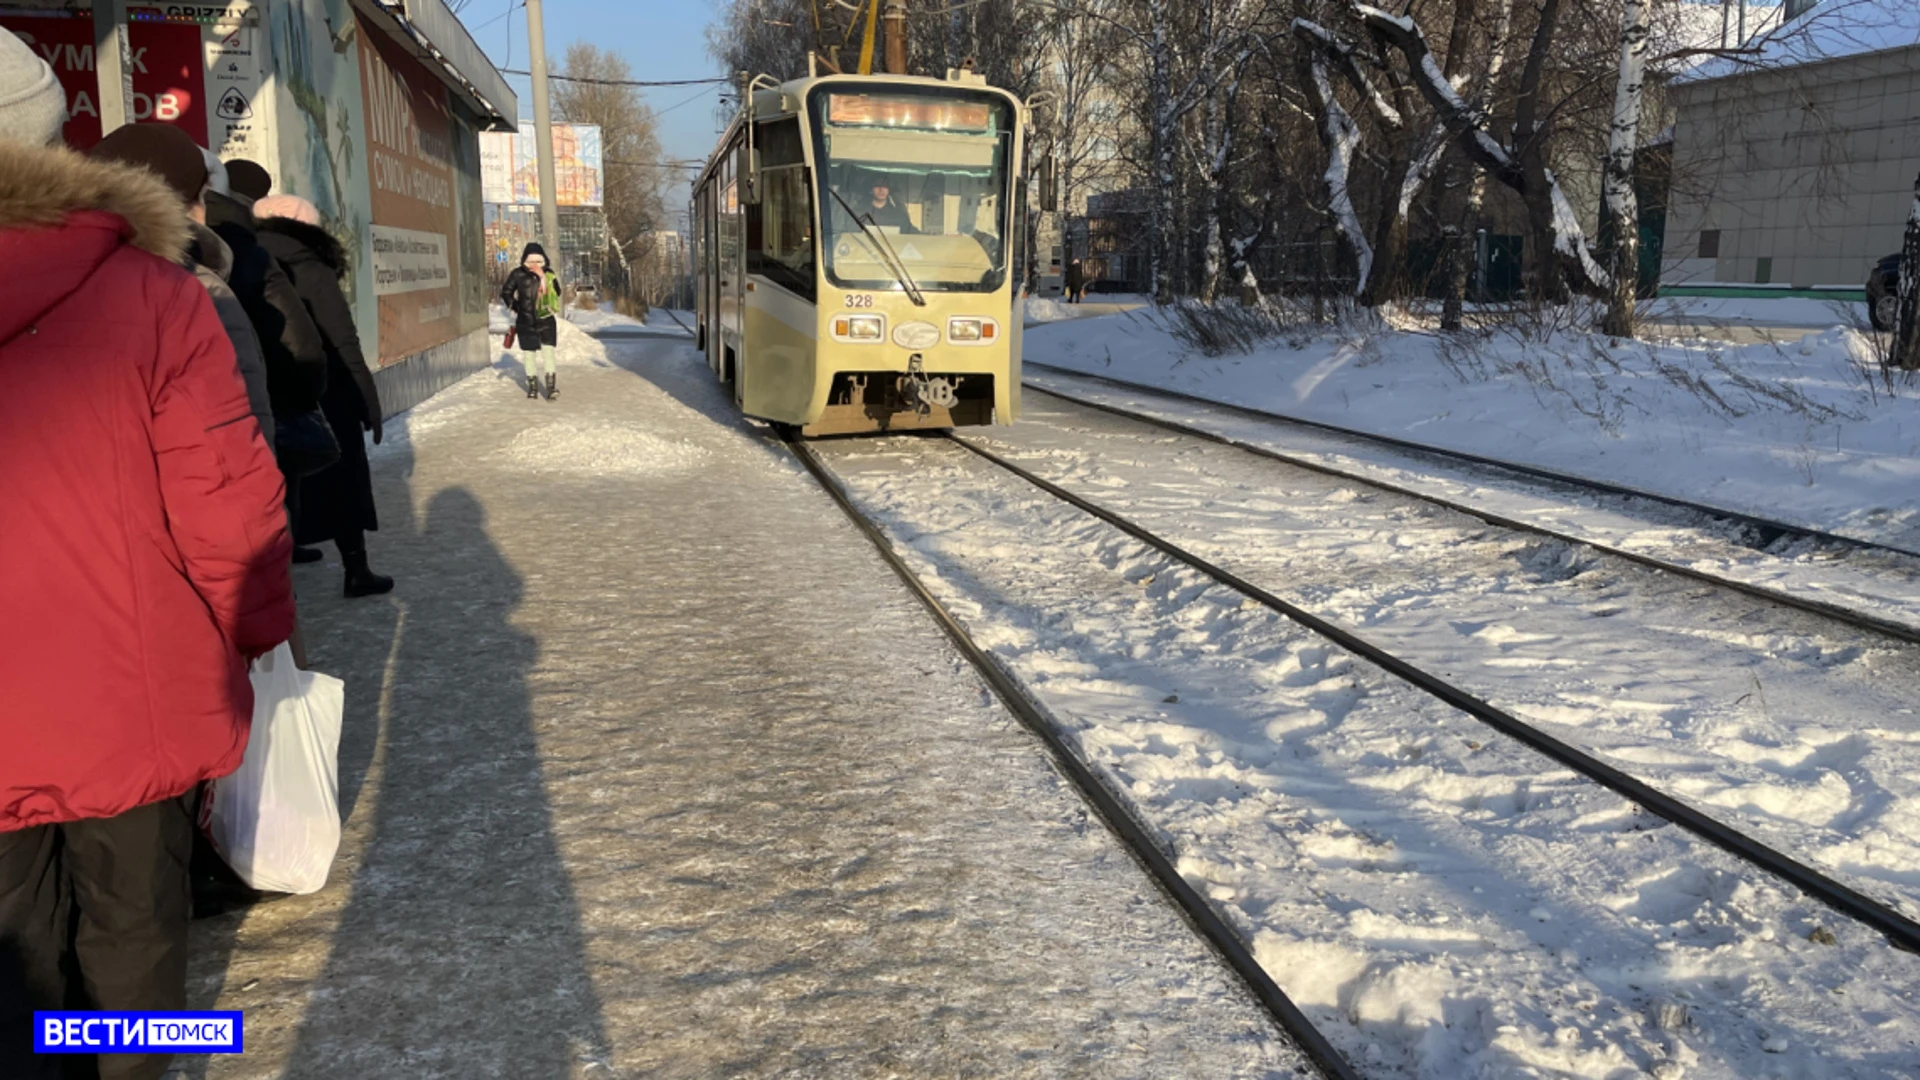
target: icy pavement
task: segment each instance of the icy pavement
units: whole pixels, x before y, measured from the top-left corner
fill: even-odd
[[[1253,938],[1261,964],[1368,1076],[1460,1080],[1514,1077],[1904,1078],[1920,1073],[1920,964],[1860,926],[1411,689],[969,454],[936,440],[905,438],[831,444],[826,457],[970,630],[1042,699],[1081,750],[1174,846],[1183,871]],[[1256,577],[1369,613],[1367,635],[1394,619],[1428,619],[1430,634],[1501,637],[1524,663],[1553,644],[1502,630],[1498,604],[1516,607],[1564,580],[1548,555],[1467,547],[1447,574],[1432,577],[1437,534],[1471,531],[1383,505],[1356,512],[1397,522],[1351,521],[1355,493],[1292,491],[1233,467],[1232,452],[1081,414],[1066,428],[1058,409],[1033,404],[1022,424],[986,438],[1090,497],[1144,515],[1146,524]],[[1711,691],[1733,643],[1708,639],[1697,666],[1681,629],[1641,619],[1665,635],[1597,658],[1598,710],[1610,734],[1642,718],[1631,695],[1607,696],[1624,668],[1643,675],[1648,651],[1686,669],[1680,694]],[[1454,590],[1497,613],[1482,626],[1444,618]],[[1477,583],[1490,558],[1518,564],[1491,589]],[[1292,501],[1324,503],[1326,518],[1284,513]]]
[[[191,1077],[1081,1076],[1284,1077],[1298,1066],[1294,1052],[1098,823],[812,482],[735,415],[683,338],[600,346],[564,326],[559,401],[527,401],[510,357],[397,420],[374,465],[385,528],[370,539],[374,566],[400,579],[392,598],[341,601],[335,564],[296,570],[314,666],[346,678],[350,700],[341,763],[346,842],[327,889],[195,924],[192,1005],[246,1010],[246,1055],[184,1062]]]

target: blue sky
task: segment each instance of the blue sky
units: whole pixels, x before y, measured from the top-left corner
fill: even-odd
[[[671,80],[715,77],[724,73],[706,52],[705,29],[716,16],[716,0],[542,0],[548,56],[558,62],[569,43],[584,40],[618,52],[628,61],[636,80]],[[648,88],[641,91],[658,116],[663,151],[668,158],[703,160],[712,149],[717,133],[714,118],[716,101],[723,86]],[[472,0],[460,16],[497,67],[528,70],[526,13],[519,0]],[[523,115],[531,116],[531,83],[525,75],[506,77],[519,97]],[[668,201],[674,208],[685,202],[690,172],[676,170]]]

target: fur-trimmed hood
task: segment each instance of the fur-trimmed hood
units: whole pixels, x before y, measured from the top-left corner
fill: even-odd
[[[137,167],[91,160],[63,147],[29,147],[10,142],[0,154],[0,233],[12,262],[33,268],[31,273],[15,277],[0,304],[0,344],[9,341],[84,285],[103,264],[123,247],[132,246],[179,268],[189,244],[189,219],[180,198],[155,175]]]
[[[344,276],[347,268],[347,260],[344,246],[326,229],[289,218],[274,217],[256,220],[255,233],[260,236],[277,235],[286,237],[299,243],[332,271],[336,277]]]
[[[231,250],[225,241],[204,224],[189,221],[190,241],[186,256],[186,262],[192,265],[206,268],[224,282],[230,277],[234,262]]]
[[[0,156],[0,230],[57,225],[70,213],[88,210],[105,211],[124,219],[132,230],[128,243],[179,265],[189,242],[189,219],[179,197],[157,175],[138,167],[88,158],[61,146],[32,148],[11,142]]]

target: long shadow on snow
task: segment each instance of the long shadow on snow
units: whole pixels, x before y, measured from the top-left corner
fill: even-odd
[[[287,1076],[563,1076],[582,1058],[603,1058],[607,1049],[598,1002],[588,977],[578,910],[552,827],[527,682],[538,642],[509,623],[523,586],[487,534],[484,510],[472,493],[456,487],[435,494],[416,539],[435,576],[405,596],[403,625],[386,674],[391,706],[385,725],[371,837],[362,855],[318,985],[332,993],[310,997]],[[363,669],[360,680],[379,686],[375,673]]]
[[[339,755],[339,797],[350,832],[365,795],[374,815],[364,849],[344,850],[323,893],[275,902],[269,933],[298,933],[339,906],[338,890],[350,890],[330,935],[325,969],[303,983],[311,996],[287,1064],[287,1077],[563,1076],[607,1051],[600,1005],[588,978],[579,913],[551,826],[527,685],[538,643],[509,624],[523,585],[488,535],[482,505],[464,488],[436,493],[422,526],[412,512],[413,447],[404,415],[389,420],[388,433],[402,436],[373,458],[373,477],[383,528],[368,539],[373,564],[398,578],[394,595],[376,599],[343,600],[337,561],[296,568],[295,577],[312,665],[346,682],[345,721]],[[269,983],[280,971],[234,973],[231,966],[247,913],[233,912],[195,924],[190,1007],[213,1008],[231,980],[249,973]],[[518,356],[501,354],[491,368],[501,381],[519,376]],[[199,1080],[211,1065],[202,1057],[175,1061],[183,1076]],[[377,793],[367,790],[377,762]]]

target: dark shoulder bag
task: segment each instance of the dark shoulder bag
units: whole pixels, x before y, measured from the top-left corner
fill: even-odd
[[[341,458],[341,449],[324,414],[317,408],[301,414],[275,414],[277,460],[284,474],[294,477],[308,477],[325,470]]]

